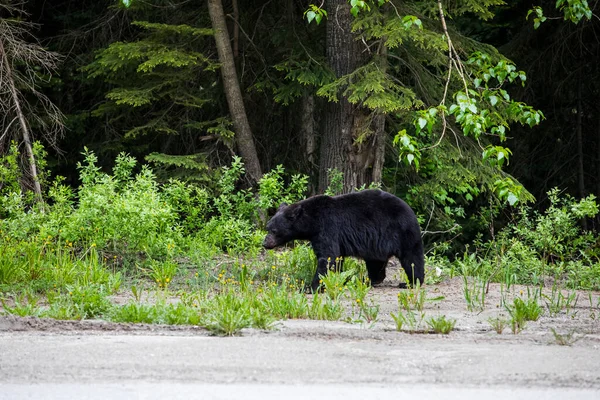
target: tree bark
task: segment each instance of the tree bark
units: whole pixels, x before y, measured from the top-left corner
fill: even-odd
[[[585,188],[584,165],[583,142],[583,116],[582,93],[582,81],[580,76],[578,81],[577,98],[577,125],[576,129],[577,141],[578,163],[578,187],[579,195],[582,200],[585,196]],[[582,222],[582,228],[587,231],[587,218],[583,218]]]
[[[385,158],[385,146],[386,142],[385,121],[385,115],[381,113],[377,113],[373,119],[374,137],[373,141],[374,145],[373,151],[374,155],[371,180],[375,183],[382,183],[383,170]],[[387,72],[387,48],[384,43],[384,41],[382,41],[379,53],[379,64],[380,68],[383,72]]]
[[[248,120],[238,79],[226,24],[221,0],[208,0],[208,7],[215,38],[218,55],[221,66],[221,72],[225,93],[227,100],[236,135],[235,136],[237,147],[244,161],[247,174],[251,182],[256,183],[263,176],[250,126]]]
[[[305,148],[305,155],[308,162],[311,167],[315,164],[315,151],[316,147],[315,132],[315,121],[314,117],[315,107],[315,101],[312,95],[307,94],[302,97],[301,112],[301,121],[300,132]]]
[[[383,164],[384,136],[384,118],[362,107],[350,103],[342,95],[337,103],[330,102],[326,105],[320,146],[319,191],[324,192],[329,184],[329,171],[333,169],[341,172],[344,179],[343,192],[347,193],[381,178]],[[328,0],[326,7],[329,13],[327,21],[327,60],[337,78],[352,72],[363,63],[361,44],[351,32],[352,18],[347,0]],[[364,138],[361,142],[356,142],[358,137]]]
[[[233,12],[234,25],[233,26],[233,56],[237,61],[239,54],[239,11],[238,7],[237,0],[232,0]]]
[[[578,83],[577,98],[577,115],[576,134],[577,138],[578,168],[578,189],[580,198],[584,198],[585,196],[584,162],[583,149],[583,137],[582,130],[583,120],[582,97],[582,84],[580,78]]]
[[[31,175],[36,200],[41,204],[43,201],[41,186],[39,180],[37,166],[32,146],[32,142],[28,126],[22,111],[18,94],[13,77],[13,73],[3,43],[2,38],[0,38],[0,56],[1,62],[4,67],[4,74],[5,74],[14,107],[18,118],[24,145],[26,150],[27,156],[29,163],[29,171]]]

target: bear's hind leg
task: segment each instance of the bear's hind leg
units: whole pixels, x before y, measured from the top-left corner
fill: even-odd
[[[386,269],[387,261],[369,260],[365,260],[367,270],[369,279],[372,285],[377,285],[383,282],[386,276]]]

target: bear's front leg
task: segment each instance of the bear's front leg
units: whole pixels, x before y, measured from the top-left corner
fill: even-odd
[[[323,276],[327,274],[330,262],[327,258],[318,258],[317,267],[316,271],[314,276],[310,287],[313,293],[317,291],[320,285],[320,276]]]

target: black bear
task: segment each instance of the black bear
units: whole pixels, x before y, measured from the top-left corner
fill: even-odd
[[[356,256],[365,260],[369,278],[374,285],[380,283],[385,279],[387,260],[394,255],[399,259],[403,268],[412,284],[424,282],[424,255],[420,229],[416,216],[408,204],[394,195],[378,190],[366,190],[358,192],[335,196],[318,195],[291,205],[282,204],[275,215],[268,222],[266,228],[268,233],[264,240],[263,246],[267,249],[271,249],[293,240],[310,240],[318,261],[316,272],[311,285],[312,290],[316,290],[319,285],[319,275],[325,275],[329,268],[333,267],[337,257]]]

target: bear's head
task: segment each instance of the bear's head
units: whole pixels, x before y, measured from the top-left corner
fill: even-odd
[[[304,233],[302,228],[305,224],[301,221],[304,211],[301,204],[295,204],[289,205],[282,203],[278,209],[276,214],[269,220],[266,226],[267,233],[262,246],[267,249],[272,249],[295,239],[304,239]]]

